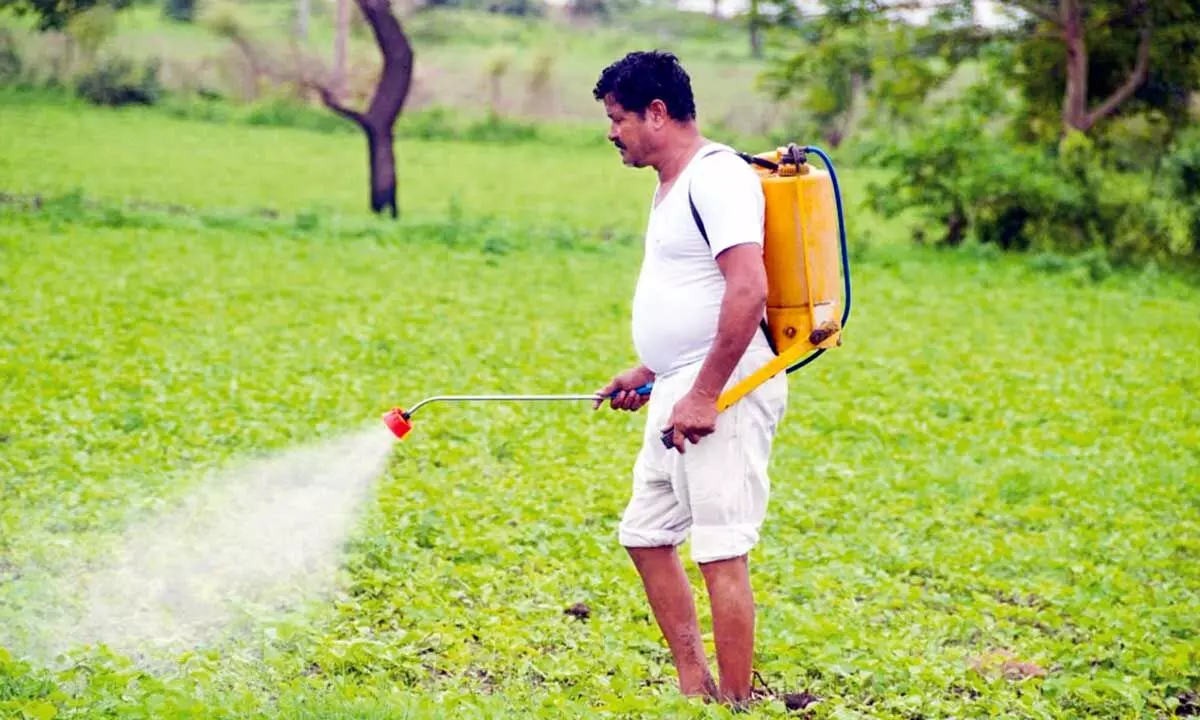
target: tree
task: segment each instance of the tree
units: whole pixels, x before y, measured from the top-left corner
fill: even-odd
[[[792,31],[796,29],[799,9],[793,0],[749,0],[746,15],[746,26],[748,31],[751,56],[760,59],[764,54],[764,35],[771,27],[779,27]]]
[[[130,6],[132,0],[0,0],[0,11],[8,10],[19,16],[30,14],[37,15],[36,27],[37,31],[64,30],[72,17],[99,4],[107,4],[117,11]]]
[[[1090,132],[1102,120],[1130,106],[1160,109],[1180,125],[1185,121],[1191,93],[1200,85],[1200,0],[1000,0],[1032,16],[1024,26],[1025,38],[1014,55],[1014,65],[1020,69],[1022,91],[1034,112],[1049,105],[1057,108],[1061,132],[1076,130]]]
[[[798,94],[826,144],[838,148],[861,118],[868,118],[873,125],[885,125],[895,120],[913,118],[925,97],[953,68],[939,58],[940,45],[930,39],[937,29],[916,26],[888,19],[880,6],[830,2],[823,16],[800,27],[808,42],[802,49],[763,74],[764,85],[779,99]]]
[[[1095,138],[1102,121],[1113,116],[1146,113],[1168,120],[1172,133],[1189,122],[1192,96],[1200,87],[1200,0],[997,0],[1004,5],[1029,16],[1010,37],[1016,44],[1008,66],[1028,106],[1026,115],[1034,135],[1043,140],[1054,140],[1077,130]]]
[[[330,88],[323,84],[315,86],[324,104],[332,111],[356,123],[366,135],[370,173],[370,205],[372,212],[379,213],[388,210],[393,218],[399,216],[396,195],[396,176],[393,146],[394,134],[393,128],[410,90],[413,70],[414,53],[407,36],[392,11],[388,0],[356,0],[357,5],[371,28],[382,57],[382,67],[375,90],[366,112],[359,112],[344,105],[339,98],[341,88]]]
[[[762,24],[760,9],[760,0],[749,0],[747,20],[749,35],[751,54],[756,59],[761,58],[763,53],[762,46]]]

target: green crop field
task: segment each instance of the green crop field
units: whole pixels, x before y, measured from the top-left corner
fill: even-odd
[[[357,132],[321,134],[283,127],[256,130],[164,118],[161,111],[132,109],[97,114],[80,101],[50,107],[37,101],[40,96],[15,93],[3,96],[7,106],[0,118],[0,171],[7,193],[81,193],[89,198],[120,204],[126,201],[193,207],[211,211],[361,215],[368,204],[365,139]],[[654,183],[652,173],[628,171],[604,139],[608,122],[597,104],[594,144],[572,137],[580,145],[524,142],[495,145],[400,139],[396,145],[399,204],[405,218],[434,219],[458,212],[531,226],[600,235],[639,233]],[[846,204],[853,209],[863,206],[865,181],[876,174],[872,172],[841,177]],[[750,147],[757,153],[769,147]]]
[[[566,404],[435,405],[417,415],[411,435],[395,443],[341,554],[338,589],[254,618],[227,638],[152,663],[102,647],[77,647],[56,660],[31,650],[57,597],[54,576],[105,556],[131,524],[179,505],[217,468],[375,424],[383,410],[434,394],[458,392],[590,392],[632,361],[627,319],[652,175],[624,169],[608,148],[399,140],[401,221],[367,218],[364,144],[356,135],[175,120],[157,111],[109,111],[14,100],[0,116],[0,537],[0,711],[4,717],[732,717],[726,710],[677,699],[670,660],[616,532],[643,417]],[[807,718],[1166,718],[1200,705],[1200,521],[1199,302],[1194,287],[1164,275],[1049,273],[1028,259],[906,248],[900,230],[860,210],[867,173],[840,166],[854,241],[854,303],[844,345],[790,377],[790,407],[772,459],[772,509],[751,563],[759,610],[756,667],[775,694],[810,692]],[[755,705],[751,717],[798,717],[778,698]],[[586,619],[563,612],[583,602]]]

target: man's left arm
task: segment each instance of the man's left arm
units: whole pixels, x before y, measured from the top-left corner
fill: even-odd
[[[720,309],[715,339],[688,393],[676,404],[666,429],[674,428],[669,438],[677,450],[684,452],[684,439],[695,444],[702,437],[715,431],[717,418],[716,401],[757,331],[764,312],[767,295],[767,278],[763,261],[762,228],[763,199],[757,179],[752,175],[739,183],[729,183],[713,188],[697,183],[697,205],[706,221],[717,264],[725,280],[725,287]],[[718,202],[702,203],[713,190],[721,194]],[[719,213],[705,213],[705,206],[719,209]]]
[[[730,247],[719,254],[716,259],[726,282],[714,343],[693,384],[692,391],[704,399],[714,404],[759,327],[764,311],[767,294],[767,282],[761,246],[753,242]]]
[[[767,286],[761,246],[755,243],[746,243],[727,248],[716,257],[725,279],[726,285],[721,305],[715,340],[689,392],[677,402],[665,429],[674,429],[669,438],[676,449],[683,453],[685,440],[695,444],[704,436],[715,432],[717,419],[716,401],[759,327],[767,295]]]

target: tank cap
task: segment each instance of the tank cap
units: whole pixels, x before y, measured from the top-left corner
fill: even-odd
[[[804,152],[796,143],[789,143],[782,159],[783,163],[796,165],[798,167],[806,163],[807,160]]]
[[[808,171],[806,155],[801,147],[794,143],[790,143],[785,147],[781,147],[776,150],[778,158],[778,174],[782,176],[790,176],[798,174],[806,174]]]

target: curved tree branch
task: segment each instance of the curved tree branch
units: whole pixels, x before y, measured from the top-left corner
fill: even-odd
[[[329,88],[321,84],[309,82],[308,85],[317,91],[323,103],[328,109],[341,116],[354,122],[360,126],[365,128],[367,125],[367,118],[362,114],[341,104],[337,99]]]
[[[1148,26],[1142,30],[1134,67],[1125,82],[1097,107],[1087,114],[1086,121],[1087,128],[1093,126],[1097,121],[1110,114],[1122,103],[1130,97],[1145,80],[1148,74],[1152,31],[1152,27]]]

